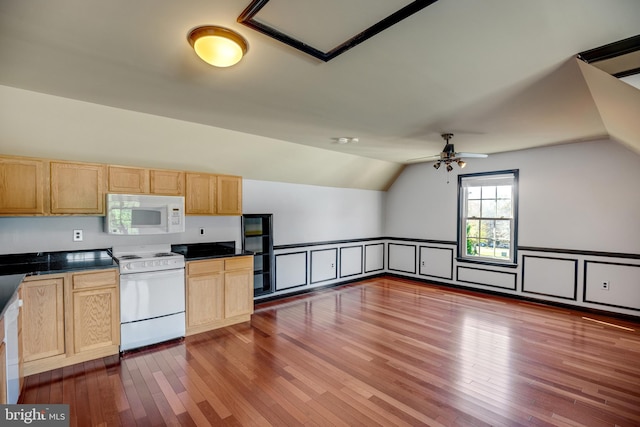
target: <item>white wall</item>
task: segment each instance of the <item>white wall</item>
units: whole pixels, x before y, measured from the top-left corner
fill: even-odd
[[[378,191],[349,189],[249,180],[243,180],[243,212],[248,213],[274,213],[274,241],[275,245],[307,243],[332,240],[378,237],[382,236],[382,211],[384,192]],[[64,216],[60,217],[0,217],[0,254],[107,248],[117,245],[130,245],[164,243],[191,243],[235,240],[237,246],[241,247],[241,217],[186,216],[186,233],[148,236],[114,236],[103,233],[103,217]],[[83,242],[72,242],[73,229],[83,229],[84,238]],[[205,235],[199,235],[199,228],[205,228]]]
[[[455,241],[457,233],[457,174],[512,169],[519,169],[519,214],[518,245],[538,247],[639,254],[640,248],[640,156],[614,141],[600,141],[570,144],[492,155],[485,159],[470,159],[464,171],[456,167],[448,176],[443,169],[435,170],[430,162],[408,166],[388,191],[384,227],[386,236]]]
[[[187,216],[185,233],[147,236],[114,236],[103,232],[103,217],[65,216],[63,217],[26,217],[22,218],[14,217],[0,217],[0,254],[59,251],[110,248],[115,245],[125,245],[193,243],[217,241],[236,241],[237,247],[241,245],[240,217],[223,217]],[[83,242],[73,242],[72,235],[74,229],[83,229]],[[205,228],[205,235],[199,235],[199,228]]]
[[[366,238],[383,236],[382,213],[385,193],[381,191],[335,188],[296,184],[248,180],[244,179],[243,184],[243,213],[270,213],[274,215],[274,245],[299,244],[336,240]]]

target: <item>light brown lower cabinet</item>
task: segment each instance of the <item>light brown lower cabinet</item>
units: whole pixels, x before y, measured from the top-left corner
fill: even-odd
[[[74,273],[27,277],[21,286],[23,305],[21,312],[23,369],[26,376],[110,355],[119,354],[119,278],[117,269],[108,269]]]
[[[114,269],[103,271],[72,274],[72,302],[73,354],[90,354],[104,350],[110,353],[117,353],[119,349],[120,331],[118,272]]]
[[[250,320],[250,316],[253,312],[253,256],[248,256],[193,261],[187,262],[186,267],[187,280],[186,289],[186,298],[187,302],[186,313],[186,334],[191,335]]]
[[[25,363],[40,360],[63,357],[65,352],[64,315],[64,287],[65,279],[64,275],[57,275],[32,278],[27,278],[22,285],[22,293],[23,303],[22,312],[23,328],[22,332],[23,344],[23,359]]]

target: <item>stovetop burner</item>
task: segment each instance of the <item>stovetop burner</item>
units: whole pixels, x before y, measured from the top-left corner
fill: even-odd
[[[184,255],[171,252],[171,246],[166,244],[160,245],[123,246],[112,248],[112,256],[119,265],[121,274],[144,272],[148,272],[181,268],[185,268]]]

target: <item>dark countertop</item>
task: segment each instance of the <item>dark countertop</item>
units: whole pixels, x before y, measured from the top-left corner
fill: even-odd
[[[11,299],[25,276],[51,274],[94,269],[117,268],[117,264],[113,260],[106,249],[85,251],[51,252],[0,255],[0,313],[4,313],[7,304]]]
[[[0,255],[0,276],[16,274],[36,275],[58,273],[62,273],[81,270],[111,268],[117,268],[117,265],[107,250],[102,250],[47,252],[31,253],[7,255]]]
[[[171,251],[177,253],[184,255],[185,261],[189,261],[207,259],[240,256],[250,256],[254,254],[253,252],[245,251],[235,248],[235,244],[234,240],[229,242],[202,243],[192,244],[184,244],[172,245]]]
[[[118,264],[112,258],[108,249],[98,249],[96,250],[26,253],[22,254],[0,255],[0,314],[4,313],[7,304],[15,294],[18,287],[26,276],[40,275],[71,272],[95,269],[118,268]],[[185,255],[185,261],[215,258],[254,255],[253,252],[244,251],[240,249],[235,249],[235,241],[223,242],[172,245],[171,251]]]

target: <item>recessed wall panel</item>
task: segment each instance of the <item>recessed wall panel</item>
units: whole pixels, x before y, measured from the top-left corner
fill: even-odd
[[[297,253],[279,254],[275,255],[276,267],[276,290],[280,290],[307,285],[307,252],[295,252]]]
[[[384,243],[375,244],[365,245],[365,273],[376,271],[380,271],[384,269]]]
[[[337,249],[331,249],[315,250],[311,251],[311,284],[332,280],[337,278]]]
[[[354,246],[352,247],[346,247],[340,248],[340,278],[362,274],[363,264],[363,246]]]
[[[528,256],[526,255],[522,257],[523,269],[522,277],[523,285],[523,292],[552,296],[575,300],[577,288],[577,260],[571,259],[562,259],[547,257]]]
[[[507,289],[516,290],[516,273],[503,272],[469,267],[461,267],[459,266],[457,270],[457,280],[463,282]]]
[[[390,243],[388,246],[389,256],[388,262],[389,270],[394,271],[410,273],[416,273],[416,245],[411,245]]]
[[[421,275],[429,276],[437,278],[448,279],[452,279],[453,273],[453,249],[449,248],[425,247],[420,247],[420,267],[419,271]]]
[[[613,263],[590,261],[585,261],[585,271],[584,298],[585,302],[589,302],[636,310],[640,310],[640,265]],[[603,286],[606,281],[607,285]]]

